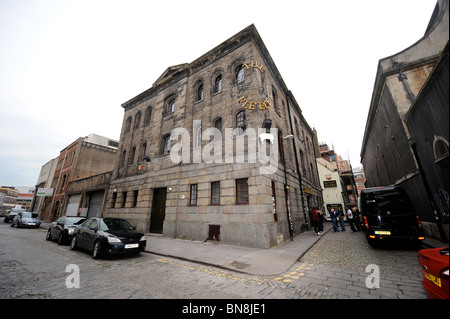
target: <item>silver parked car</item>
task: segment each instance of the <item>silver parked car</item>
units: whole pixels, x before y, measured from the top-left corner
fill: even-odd
[[[14,218],[12,222],[11,227],[17,226],[17,228],[22,227],[28,227],[39,228],[39,227],[41,223],[38,213],[34,212],[19,212]]]

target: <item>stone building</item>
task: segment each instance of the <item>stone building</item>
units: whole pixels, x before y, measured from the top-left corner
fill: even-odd
[[[200,240],[213,239],[229,244],[268,248],[306,229],[308,222],[306,205],[321,205],[321,195],[313,147],[314,132],[303,117],[300,107],[284,82],[255,27],[251,25],[192,62],[169,67],[156,81],[152,87],[123,104],[124,115],[118,153],[110,187],[105,215],[127,218],[141,231],[161,234],[168,237]]]
[[[400,52],[379,61],[374,87],[361,150],[361,161],[365,170],[367,187],[393,185],[398,185],[403,187],[412,199],[426,231],[426,235],[442,239],[442,231],[438,230],[439,223],[436,224],[436,216],[430,203],[430,196],[427,196],[427,189],[422,171],[418,164],[419,160],[411,146],[417,137],[413,136],[406,122],[407,115],[411,113],[417,103],[421,103],[417,98],[439,61],[449,38],[449,0],[438,0],[428,26],[423,37],[414,44]],[[448,87],[437,84],[436,90],[447,91],[447,103],[437,102],[443,106],[432,110],[440,113],[433,115],[434,119],[447,116],[446,128],[448,137]],[[438,133],[429,121],[421,128],[427,130],[432,135],[427,138],[433,139],[432,134],[445,134],[445,129]],[[442,98],[446,97],[442,94],[436,94]],[[420,134],[423,138],[423,129]],[[432,108],[427,107],[431,113]]]

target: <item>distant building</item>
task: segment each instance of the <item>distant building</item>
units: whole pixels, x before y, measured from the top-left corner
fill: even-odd
[[[16,204],[22,206],[20,207],[26,210],[26,211],[30,211],[31,207],[32,200],[34,195],[34,187],[16,187],[19,192],[16,202]]]
[[[42,166],[38,180],[35,186],[34,196],[32,201],[30,210],[34,212],[41,214],[45,211],[45,196],[37,196],[39,189],[51,188],[52,183],[57,164],[58,164],[58,157],[51,160]]]
[[[353,174],[355,182],[356,187],[357,189],[358,197],[360,196],[361,190],[365,188],[366,177],[365,176],[364,169],[362,166],[360,167],[353,168]]]
[[[14,188],[16,187],[6,186],[1,186],[0,189],[0,209],[4,211],[4,212],[8,211],[16,206],[17,202],[17,198],[19,193],[20,192]]]
[[[67,191],[69,183],[112,171],[114,167],[114,161],[117,153],[117,149],[108,143],[115,140],[92,135],[84,138],[80,137],[61,151],[57,161],[55,171],[52,177],[51,186],[54,194],[50,197],[45,197],[45,201],[41,215],[42,219],[46,221],[52,221],[61,216],[66,214],[71,215],[79,215],[81,212],[80,208],[82,199],[81,193],[69,195]],[[93,140],[95,143],[88,142]]]
[[[329,161],[324,158],[317,158],[317,164],[319,176],[322,188],[323,198],[323,211],[326,215],[324,216],[329,219],[329,213],[332,208],[336,211],[340,209],[345,210],[345,205],[344,200],[345,186],[343,181],[339,174],[337,166],[336,161]]]

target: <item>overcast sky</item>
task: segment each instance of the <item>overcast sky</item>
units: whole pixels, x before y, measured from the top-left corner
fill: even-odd
[[[227,39],[253,23],[260,34],[288,87],[293,93],[309,125],[317,129],[319,142],[326,142],[355,167],[360,165],[360,150],[377,68],[379,60],[403,50],[416,42],[423,36],[436,3],[434,0],[377,0],[265,1],[230,0],[224,1],[80,0],[0,0],[0,185],[31,186],[36,185],[42,165],[57,156],[62,149],[78,138],[93,133],[119,140],[123,115],[122,104],[150,87],[168,66],[191,62]]]

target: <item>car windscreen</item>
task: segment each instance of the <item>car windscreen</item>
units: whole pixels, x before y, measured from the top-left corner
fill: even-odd
[[[78,225],[80,222],[81,221],[85,220],[85,218],[74,217],[70,217],[66,219],[66,225]]]
[[[100,230],[133,230],[133,228],[129,223],[129,222],[123,219],[111,218],[105,218],[101,220],[100,226]]]
[[[388,216],[397,216],[401,215],[410,214],[414,212],[414,210],[409,200],[406,195],[396,191],[392,191],[388,192],[380,192],[370,193],[366,195],[364,202],[364,212],[369,215]]]
[[[22,214],[23,219],[24,218],[38,218],[38,213],[24,212]]]

